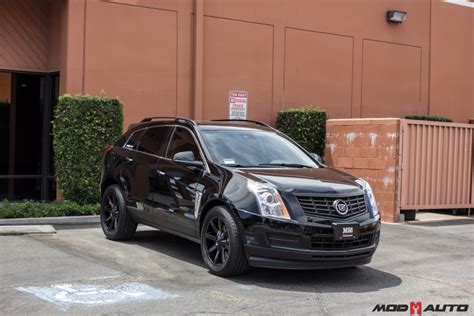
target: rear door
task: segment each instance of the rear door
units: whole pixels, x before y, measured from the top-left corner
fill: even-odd
[[[170,140],[165,158],[160,160],[157,168],[159,173],[156,184],[159,194],[157,198],[160,208],[165,214],[169,228],[184,234],[192,236],[196,236],[195,218],[195,205],[196,189],[199,189],[199,181],[204,171],[202,166],[197,166],[189,165],[173,161],[173,157],[178,153],[191,152],[194,156],[195,161],[205,162],[197,141],[192,132],[187,127],[177,126],[174,131]]]
[[[155,223],[155,213],[153,195],[153,189],[157,163],[164,152],[169,134],[172,129],[170,126],[157,126],[145,129],[137,140],[131,137],[124,147],[128,151],[122,169],[122,174],[128,185],[127,191],[131,202],[128,207],[134,215],[143,221]]]

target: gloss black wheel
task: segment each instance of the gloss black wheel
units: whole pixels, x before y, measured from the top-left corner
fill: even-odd
[[[103,193],[101,201],[101,225],[106,238],[114,240],[126,240],[131,238],[136,230],[137,224],[129,214],[126,208],[124,196],[120,188],[116,185],[110,185]]]
[[[230,243],[228,237],[228,231],[227,227],[223,221],[218,217],[214,217],[208,223],[205,235],[206,241],[206,253],[210,261],[215,265],[220,265],[224,264],[227,260],[229,253],[230,247]]]
[[[109,190],[105,196],[105,200],[106,200],[104,204],[103,209],[105,216],[104,222],[106,230],[110,233],[114,232],[118,226],[119,214],[118,203],[116,194],[113,191]]]
[[[212,273],[221,276],[225,276],[238,275],[244,273],[248,267],[248,262],[242,244],[242,238],[238,224],[228,209],[223,206],[218,206],[213,208],[206,214],[201,231],[201,250],[204,262]]]

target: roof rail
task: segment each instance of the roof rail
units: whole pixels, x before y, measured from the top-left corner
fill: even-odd
[[[174,116],[159,116],[155,117],[148,117],[144,118],[141,122],[150,122],[153,120],[158,119],[156,120],[162,119],[166,120],[167,119],[172,119],[176,121],[183,121],[189,123],[193,125],[196,125],[195,121],[191,120],[192,119],[182,117]]]
[[[259,121],[242,119],[215,119],[210,121],[221,121],[225,122],[226,121],[243,122],[247,122],[252,123],[263,126],[269,128],[274,129],[273,127],[265,123]]]

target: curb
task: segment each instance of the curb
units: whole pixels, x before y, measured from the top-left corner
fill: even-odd
[[[100,224],[100,215],[88,215],[86,216],[74,216],[54,217],[32,218],[22,218],[4,219],[0,219],[0,226],[25,225],[79,225]]]
[[[0,229],[0,236],[14,236],[30,234],[56,234],[56,231],[53,226],[49,225],[19,225],[15,226],[11,225],[13,226],[1,226]]]
[[[406,224],[410,225],[414,225],[435,224],[440,224],[447,223],[445,224],[452,223],[459,223],[464,222],[468,223],[472,222],[474,225],[474,218],[468,217],[460,217],[456,218],[449,218],[429,219],[410,221],[405,222]]]

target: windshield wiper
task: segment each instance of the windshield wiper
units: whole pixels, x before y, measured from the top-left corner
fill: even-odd
[[[263,166],[260,165],[250,165],[234,164],[224,164],[225,167],[229,167],[244,168],[258,168]]]
[[[264,164],[259,164],[259,166],[279,166],[286,167],[303,168],[312,168],[311,166],[295,163],[262,163]]]

